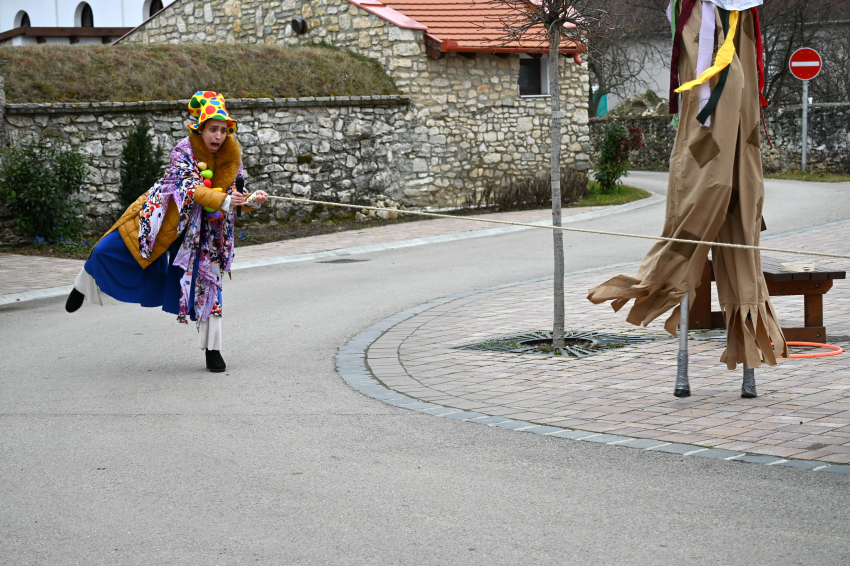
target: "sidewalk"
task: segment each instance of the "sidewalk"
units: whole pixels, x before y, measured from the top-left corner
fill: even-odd
[[[365,359],[373,375],[386,387],[416,400],[462,410],[475,420],[490,415],[528,423],[603,433],[597,439],[623,442],[633,438],[692,445],[727,450],[713,453],[731,457],[745,456],[741,452],[839,464],[850,463],[850,281],[838,280],[823,300],[828,342],[845,348],[845,354],[824,358],[781,360],[778,366],[755,369],[759,398],[741,399],[742,368],[730,372],[719,361],[726,340],[690,340],[690,376],[692,397],[678,400],[672,394],[676,373],[678,341],[663,331],[663,317],[645,329],[625,323],[626,310],[614,314],[609,304],[593,305],[585,298],[589,289],[619,273],[635,273],[638,264],[572,275],[566,279],[567,330],[654,336],[656,342],[609,351],[582,359],[496,353],[453,349],[459,345],[487,341],[532,330],[551,330],[551,280],[522,283],[437,301],[420,313],[396,319],[370,341]],[[807,249],[844,254],[850,252],[850,222],[765,240],[764,246]],[[773,297],[773,303],[784,325],[801,326],[803,317],[803,297]],[[792,256],[796,260],[816,261],[818,266],[848,267],[848,261]]]
[[[280,260],[288,258],[310,260],[309,255],[337,250],[341,251],[368,246],[390,245],[396,242],[420,239],[424,243],[428,243],[427,239],[456,234],[469,236],[499,229],[506,231],[522,229],[466,220],[437,219],[418,221],[295,239],[252,246],[237,247],[234,269],[264,264],[264,260]],[[0,253],[0,305],[27,299],[66,294],[85,261]],[[551,210],[531,210],[524,211],[479,215],[475,217],[529,223],[551,223]],[[563,210],[563,218],[568,222],[571,217],[616,213],[624,207],[603,207],[568,208]],[[634,206],[646,206],[660,199],[650,198],[628,204]]]

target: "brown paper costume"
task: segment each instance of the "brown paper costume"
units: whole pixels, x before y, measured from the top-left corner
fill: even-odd
[[[725,71],[709,80],[713,94],[721,83],[719,100],[711,115],[710,128],[696,120],[701,107],[697,88],[682,93],[680,123],[671,157],[664,236],[692,240],[759,245],[764,189],[760,142],[760,95],[757,45],[760,41],[757,17],[751,10],[737,12],[737,27],[730,29],[729,11],[716,9],[715,52],[720,48],[728,34],[734,33],[735,55]],[[741,362],[754,369],[764,363],[775,366],[777,357],[787,356],[787,347],[767,290],[759,251],[712,247],[712,255],[719,299],[728,330],[727,347],[720,359],[732,370]],[[616,312],[631,299],[636,299],[626,320],[636,325],[647,325],[657,317],[673,309],[664,327],[675,336],[680,317],[679,306],[686,292],[693,300],[708,254],[708,246],[675,242],[657,242],[644,259],[636,276],[620,275],[591,290],[588,299],[597,304],[610,300]],[[686,0],[691,13],[681,29],[679,77],[682,84],[695,79],[702,13],[700,0]]]

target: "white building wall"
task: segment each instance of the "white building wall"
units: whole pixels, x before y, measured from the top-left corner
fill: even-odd
[[[22,10],[28,13],[32,27],[73,27],[77,25],[75,18],[81,0],[0,0],[0,33],[15,28],[15,16]],[[148,18],[144,8],[150,3],[145,0],[88,0],[88,4],[92,7],[95,27],[136,27]],[[165,7],[176,0],[162,0]]]
[[[669,99],[670,69],[670,56],[672,41],[669,37],[660,36],[657,38],[646,40],[640,43],[631,42],[628,47],[633,53],[637,54],[636,59],[643,62],[638,81],[634,81],[626,90],[625,96],[643,93],[648,89],[653,90],[660,98]],[[623,98],[612,93],[608,96],[608,108],[612,110]]]

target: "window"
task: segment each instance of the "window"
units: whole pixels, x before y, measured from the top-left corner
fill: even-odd
[[[83,1],[77,8],[75,16],[76,27],[94,27],[93,14],[92,10],[89,4]]]
[[[151,0],[149,7],[146,14],[145,13],[145,18],[150,18],[163,9],[163,4],[161,0]]]
[[[28,15],[25,11],[21,11],[16,15],[15,22],[15,28],[22,27],[31,27],[30,19]]]
[[[520,62],[519,85],[520,96],[536,96],[549,95],[547,58],[538,56],[536,59],[530,56],[521,55]]]

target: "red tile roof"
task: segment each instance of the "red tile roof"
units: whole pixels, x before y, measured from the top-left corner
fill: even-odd
[[[522,44],[515,42],[506,43],[500,38],[503,34],[498,20],[511,12],[507,9],[489,4],[482,0],[389,0],[385,3],[375,0],[347,0],[352,3],[402,28],[426,30],[426,44],[429,49],[444,53],[449,51],[472,52],[486,51],[491,52],[548,52],[547,42],[542,32],[536,37],[529,36]],[[572,43],[562,46],[562,51],[572,53],[577,51]]]

